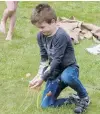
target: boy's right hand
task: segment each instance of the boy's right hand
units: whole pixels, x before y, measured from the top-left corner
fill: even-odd
[[[29,82],[29,87],[32,89],[40,90],[41,88],[41,86],[44,81],[41,77],[39,77],[35,76],[32,81]]]
[[[40,75],[36,75],[30,82],[29,80],[29,87],[31,87],[35,81],[39,76]]]

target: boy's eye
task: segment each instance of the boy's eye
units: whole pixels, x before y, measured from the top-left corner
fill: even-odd
[[[42,30],[44,27],[41,27]]]

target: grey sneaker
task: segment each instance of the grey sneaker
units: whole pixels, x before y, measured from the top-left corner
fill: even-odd
[[[76,94],[72,94],[72,96],[71,94],[65,102],[66,106],[68,104],[73,104],[77,105],[79,103],[80,99],[78,95]]]
[[[76,109],[75,107],[74,111],[76,114],[80,114],[85,111],[89,104],[90,104],[90,100],[88,96],[87,97],[80,99],[80,100],[76,105]]]

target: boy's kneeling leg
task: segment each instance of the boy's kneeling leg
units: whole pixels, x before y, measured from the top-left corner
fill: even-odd
[[[48,81],[46,85],[46,87],[44,91],[44,93],[42,99],[41,107],[43,108],[52,107],[58,107],[62,105],[63,105],[66,100],[66,98],[58,99],[57,98],[61,92],[66,86],[62,83],[61,83],[59,78],[56,79],[52,81]]]
[[[56,99],[55,95],[59,85],[58,84],[56,81],[47,81],[47,82],[43,95],[41,105],[42,108],[46,108],[52,106],[54,103]]]

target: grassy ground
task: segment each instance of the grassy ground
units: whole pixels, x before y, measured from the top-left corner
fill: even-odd
[[[30,21],[30,17],[32,10],[32,8],[39,2],[19,2],[19,5],[17,11],[17,17],[16,26],[13,39],[12,41],[5,41],[5,37],[4,35],[0,33],[0,114],[49,114],[53,113],[60,114],[73,114],[73,110],[74,106],[64,106],[60,108],[58,108],[52,109],[52,108],[45,110],[41,109],[39,105],[40,103],[40,99],[42,92],[32,91],[28,89],[28,83],[32,78],[33,77],[28,78],[24,75],[28,72],[30,72],[34,77],[36,73],[38,68],[39,62],[39,49],[36,43],[36,39],[37,29],[31,25]],[[79,65],[80,65],[80,78],[84,84],[86,88],[87,89],[92,102],[87,111],[86,114],[100,114],[100,100],[99,102],[100,94],[100,78],[99,74],[100,70],[100,55],[96,56],[88,54],[84,49],[90,46],[95,44],[92,40],[84,40],[78,45],[74,45],[77,60]],[[58,16],[64,16],[69,17],[74,15],[76,17],[80,20],[87,22],[93,23],[97,25],[100,25],[100,2],[49,2],[52,7],[54,7],[56,11]],[[5,7],[6,7],[4,2],[0,2],[0,18],[1,20],[2,13]],[[66,89],[62,92],[61,97],[66,96],[69,94],[67,93],[73,92],[70,88]]]

